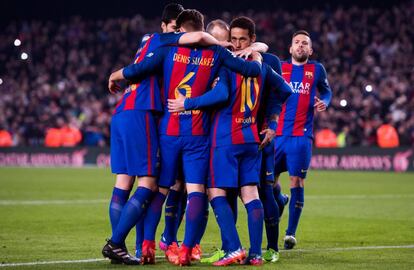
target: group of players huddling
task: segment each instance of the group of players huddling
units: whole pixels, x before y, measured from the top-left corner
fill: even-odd
[[[255,23],[248,17],[237,17],[228,25],[219,19],[211,22],[204,33],[204,16],[196,10],[183,8],[180,4],[169,4],[164,8],[161,25],[162,32],[144,36],[132,64],[111,74],[108,87],[111,93],[121,92],[120,81],[127,80],[128,86],[115,109],[111,126],[111,165],[116,181],[109,209],[112,233],[102,252],[112,263],[132,264],[155,264],[155,235],[165,201],[165,227],[159,245],[169,262],[179,266],[189,265],[194,261],[210,262],[217,267],[238,263],[254,265],[278,261],[279,219],[290,197],[281,193],[278,177],[284,171],[289,171],[291,191],[288,226],[284,240],[284,247],[291,250],[296,244],[295,234],[304,203],[304,180],[310,163],[312,142],[312,127],[314,110],[324,111],[332,98],[324,67],[320,63],[308,60],[313,51],[309,34],[304,29],[294,33],[290,47],[291,59],[281,62],[276,56],[266,53],[268,46],[256,41]],[[200,242],[206,228],[209,210],[209,201],[221,231],[222,247],[209,258],[201,258]],[[247,211],[250,246],[248,253],[242,247],[236,227],[239,195]],[[126,236],[135,225],[137,231],[135,256],[128,253],[125,243]],[[185,234],[181,246],[177,244],[177,231],[185,212]],[[263,222],[266,228],[267,250],[262,254]],[[135,179],[139,183],[136,191],[130,196]]]

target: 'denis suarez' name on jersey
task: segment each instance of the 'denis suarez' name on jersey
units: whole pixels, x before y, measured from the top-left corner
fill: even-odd
[[[160,93],[161,93],[160,89],[159,82],[156,76],[150,76],[137,83],[131,85],[126,89],[122,98],[118,103],[114,111],[114,114],[126,110],[149,110],[162,111],[162,105]],[[146,55],[163,46],[172,45],[176,45],[183,33],[167,33],[161,34],[156,33],[152,34],[148,34],[143,37],[134,59],[134,63],[140,63]]]
[[[282,77],[289,83],[293,90],[293,93],[282,107],[276,132],[276,136],[307,136],[312,137],[313,128],[314,106],[315,102],[314,98],[316,94],[316,88],[320,93],[320,99],[328,106],[331,99],[332,92],[328,83],[326,72],[322,64],[315,61],[310,61],[303,65],[294,65],[290,61],[286,62],[282,62]]]
[[[125,78],[134,82],[139,80],[155,72],[158,72],[163,75],[163,97],[164,105],[167,104],[167,99],[175,99],[180,93],[187,97],[196,97],[201,95],[209,89],[218,72],[219,67],[223,65],[243,74],[247,76],[258,76],[260,72],[260,64],[256,62],[247,62],[239,58],[235,57],[226,49],[219,46],[213,46],[196,49],[198,48],[178,47],[177,46],[160,48],[153,52],[148,54],[141,62],[124,68],[123,74]],[[208,135],[210,124],[209,114],[199,110],[186,111],[178,113],[170,113],[166,108],[160,120],[159,133],[172,136],[193,135]]]

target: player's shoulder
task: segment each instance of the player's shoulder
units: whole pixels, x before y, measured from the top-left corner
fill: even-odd
[[[261,53],[264,62],[268,63],[272,61],[276,61],[281,62],[279,57],[274,54],[270,53]]]

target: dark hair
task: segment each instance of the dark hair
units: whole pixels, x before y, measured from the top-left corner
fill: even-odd
[[[217,26],[224,30],[229,31],[229,25],[224,21],[220,19],[217,19],[212,21],[207,25],[206,30],[209,34],[213,28]]]
[[[190,29],[194,31],[200,31],[204,30],[204,17],[198,10],[192,9],[186,9],[179,14],[176,20],[176,29],[178,29],[183,26],[184,27]]]
[[[310,38],[310,35],[307,31],[303,30],[299,30],[295,32],[292,36],[292,38],[293,38],[298,35],[304,35]]]
[[[180,13],[184,10],[183,6],[180,4],[174,3],[170,3],[165,6],[163,10],[161,21],[165,23],[166,24],[170,23],[171,21],[176,19]]]
[[[230,30],[234,28],[239,28],[248,30],[248,34],[251,39],[255,34],[255,24],[253,20],[247,17],[243,16],[240,17],[236,18],[230,23]]]

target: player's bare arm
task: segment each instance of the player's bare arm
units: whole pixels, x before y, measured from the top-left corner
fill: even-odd
[[[188,32],[183,35],[179,40],[179,45],[191,45],[208,46],[217,45],[228,48],[234,48],[233,44],[231,42],[225,41],[219,41],[211,35],[206,32],[200,31],[196,31],[198,32]]]
[[[261,53],[263,53],[267,52],[269,48],[267,44],[260,42],[254,42],[248,47],[242,50],[241,50],[234,52],[235,55],[246,59],[251,55],[253,51]]]

